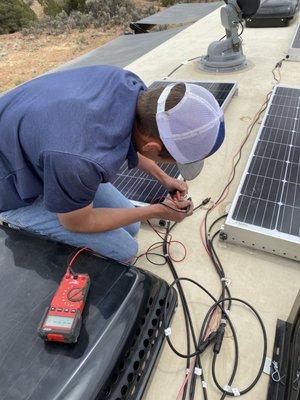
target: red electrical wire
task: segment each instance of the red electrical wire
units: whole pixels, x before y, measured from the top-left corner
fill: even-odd
[[[73,275],[77,275],[73,273],[72,268],[73,265],[80,254],[86,251],[89,252],[93,252],[93,250],[87,247],[83,247],[83,248],[76,249],[69,257],[69,258],[72,257],[70,261],[68,261],[67,270],[67,272],[71,273]]]
[[[247,129],[247,134],[240,145],[237,151],[234,155],[232,159],[232,166],[224,192],[208,211],[210,213],[218,206],[225,201],[229,194],[230,185],[234,176],[236,165],[235,159],[241,152],[244,146],[249,138],[252,131],[259,118],[262,113],[266,108],[269,102],[272,92],[269,92],[264,103],[261,106],[258,112],[256,113]],[[205,217],[200,224],[200,233],[201,241],[208,255],[211,256],[211,253],[206,244],[205,235],[206,235],[205,228]]]
[[[182,397],[184,390],[186,386],[190,380],[191,377],[194,370],[195,364],[194,365],[194,366],[186,371],[186,375],[184,380],[181,386],[177,395],[176,400],[178,400],[182,399]]]
[[[160,254],[152,251],[163,248],[165,232],[160,231],[156,228],[148,221],[148,223],[151,228],[159,237],[163,241],[154,243],[150,246],[148,248],[145,252],[138,255],[133,263],[134,266],[138,260],[146,255],[147,260],[154,265],[162,266],[166,264],[166,259],[165,259],[166,255]],[[172,261],[179,263],[185,260],[187,256],[187,249],[185,245],[179,240],[174,240],[172,235],[169,233],[167,241],[168,255]],[[180,245],[183,250],[183,254],[181,258],[177,259],[171,254],[171,249],[174,244]],[[150,260],[150,256],[156,256],[161,257],[165,260],[161,263],[160,264]]]

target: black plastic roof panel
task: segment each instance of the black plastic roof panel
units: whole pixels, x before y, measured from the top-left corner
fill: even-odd
[[[84,400],[104,399],[113,400],[126,398],[139,399],[144,390],[163,339],[161,317],[163,304],[169,286],[160,279],[146,272],[86,254],[81,256],[75,266],[75,270],[89,273],[92,283],[86,306],[83,325],[78,343],[73,345],[50,343],[46,343],[37,335],[37,327],[65,271],[67,257],[74,249],[68,246],[25,236],[17,232],[0,229],[0,279],[2,284],[0,294],[0,378],[1,400]],[[176,296],[174,292],[169,310],[171,315],[176,302]]]

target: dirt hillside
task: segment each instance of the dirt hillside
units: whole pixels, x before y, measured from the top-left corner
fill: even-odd
[[[24,36],[20,32],[12,34],[0,36],[0,92],[7,90],[49,70],[106,43],[108,41],[121,34],[121,30],[102,32],[98,29],[88,29],[83,32],[76,30],[69,33],[56,36],[41,35],[36,37],[32,35]]]
[[[5,91],[68,61],[102,45],[123,33],[124,29],[120,27],[115,28],[107,31],[99,29],[90,28],[81,32],[76,29],[60,35],[54,36],[44,34],[34,35],[33,34],[25,36],[20,32],[12,34],[0,35],[0,92]],[[31,7],[39,19],[43,18],[43,9],[37,1],[35,0]],[[156,5],[158,10],[159,1],[133,0],[139,6],[150,6]]]

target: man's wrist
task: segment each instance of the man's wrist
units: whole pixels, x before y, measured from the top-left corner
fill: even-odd
[[[144,207],[140,207],[141,216],[140,220],[145,220],[153,218],[161,218],[161,205],[159,204],[154,204]]]

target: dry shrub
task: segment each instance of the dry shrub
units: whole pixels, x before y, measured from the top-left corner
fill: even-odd
[[[88,27],[94,27],[104,29],[116,26],[128,27],[131,22],[152,14],[157,11],[153,5],[149,6],[137,6],[130,0],[85,0],[84,12],[78,10],[67,12],[64,9],[55,15],[48,15],[42,20],[37,22],[30,27],[23,30],[24,35],[32,34],[37,35],[43,33],[51,35],[58,35],[70,30],[76,28],[82,31]],[[83,0],[72,0],[74,4],[76,3],[78,7],[83,5]],[[46,2],[49,6],[50,0],[39,0]],[[60,2],[56,4],[67,4],[66,0],[65,3]],[[71,0],[68,0],[68,4],[71,5]]]

